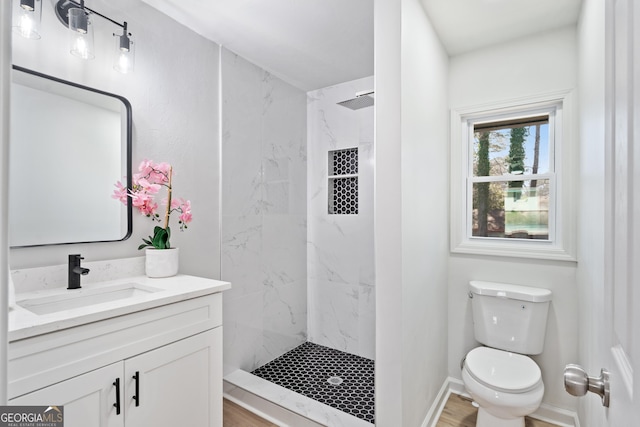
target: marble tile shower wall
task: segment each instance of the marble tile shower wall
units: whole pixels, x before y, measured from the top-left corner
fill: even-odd
[[[222,54],[222,217],[221,278],[233,282],[233,288],[224,294],[224,353],[225,375],[236,369],[250,371],[294,348],[307,339],[306,237],[307,233],[306,204],[307,157],[306,152],[306,94],[224,48]]]
[[[352,111],[335,103],[353,98],[357,92],[373,89],[373,76],[326,88],[308,93],[307,137],[308,141],[308,231],[307,254],[308,286],[308,328],[309,340],[315,343],[368,358],[374,359],[375,343],[375,296],[373,222],[374,108],[370,107]],[[328,213],[328,177],[329,151],[357,147],[359,160],[358,177],[358,215],[333,215]]]

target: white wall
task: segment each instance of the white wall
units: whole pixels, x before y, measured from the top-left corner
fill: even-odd
[[[455,56],[451,58],[449,89],[451,107],[471,106],[499,100],[504,100],[568,89],[576,88],[576,43],[575,28],[570,27],[563,29],[521,39],[517,39],[504,44],[497,45]]]
[[[232,282],[233,286],[224,296],[224,363],[225,375],[237,369],[252,370],[306,341],[307,325],[307,275],[306,250],[307,224],[306,93],[288,84],[223,47],[221,61],[222,91],[222,245],[221,278]]]
[[[404,367],[403,372],[404,418],[406,426],[419,426],[424,419],[426,412],[435,398],[446,376],[447,349],[447,300],[449,195],[448,162],[449,153],[448,134],[447,88],[449,59],[418,0],[404,0],[403,5],[401,92],[402,96],[402,137],[401,141],[402,159],[402,225],[403,333]]]
[[[564,391],[562,373],[565,365],[577,360],[578,308],[577,301],[576,264],[572,262],[559,262],[478,256],[451,255],[449,262],[449,375],[460,379],[460,361],[469,350],[479,344],[474,339],[468,295],[468,281],[473,280],[496,281],[548,288],[554,293],[550,309],[544,353],[534,358],[541,367],[545,390],[544,403],[562,408],[575,409],[576,401]],[[449,89],[451,108],[457,108],[577,88],[577,49],[575,28],[571,27],[526,38],[464,54],[451,58]],[[452,193],[451,197],[464,197]]]
[[[578,28],[578,72],[580,116],[579,121],[580,147],[579,203],[578,234],[579,238],[578,253],[577,285],[579,308],[579,349],[577,361],[590,373],[596,373],[605,366],[601,356],[604,351],[601,344],[594,338],[605,335],[603,322],[604,316],[604,262],[605,148],[605,0],[584,0]],[[597,396],[591,395],[578,399],[581,426],[585,427],[605,425],[606,412]]]
[[[10,97],[11,37],[10,21],[10,2],[3,2],[0,6],[0,127],[0,179],[0,405],[6,405],[7,395],[7,353],[8,304],[7,279],[9,274],[8,261],[8,186],[9,131],[8,126],[10,119],[9,113]]]
[[[376,102],[375,168],[376,318],[376,425],[383,427],[401,425],[420,426],[446,377],[447,309],[448,167],[447,76],[448,58],[418,0],[392,2],[377,0],[375,4],[375,62]]]
[[[194,219],[185,233],[179,233],[177,219],[173,219],[172,244],[181,248],[181,272],[219,279],[219,217],[218,46],[138,0],[94,0],[90,7],[118,21],[127,21],[136,41],[136,68],[133,74],[122,75],[112,69],[113,34],[120,28],[98,18],[94,19],[95,60],[83,61],[68,54],[67,31],[55,17],[51,2],[43,1],[42,38],[36,41],[13,37],[13,62],[18,65],[61,78],[123,96],[131,102],[133,114],[133,159],[134,171],[142,158],[170,162],[175,167],[174,196],[191,199]],[[66,263],[66,255],[73,252],[82,253],[87,261],[114,259],[143,255],[137,249],[142,237],[149,236],[155,224],[134,212],[134,232],[132,237],[124,242],[14,249],[10,254],[11,268],[15,269]]]
[[[373,157],[374,107],[369,107],[358,110],[351,110],[335,103],[353,98],[357,92],[373,90],[373,77],[368,77],[313,91],[308,93],[307,117],[308,137],[307,147],[308,163],[307,206],[308,216],[307,250],[308,292],[308,333],[309,341],[371,359],[375,359],[375,309],[373,223]],[[328,151],[354,147],[358,149],[358,215],[328,215]]]

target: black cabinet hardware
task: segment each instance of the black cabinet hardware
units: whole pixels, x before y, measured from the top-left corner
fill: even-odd
[[[139,371],[136,371],[135,375],[132,377],[135,381],[135,394],[132,398],[136,401],[135,406],[138,407],[140,403],[139,392],[139,384],[140,380],[139,375]]]
[[[120,399],[120,378],[116,378],[115,382],[112,384],[115,386],[116,392],[116,401],[117,402],[112,405],[116,408],[116,415],[120,415],[121,410]]]

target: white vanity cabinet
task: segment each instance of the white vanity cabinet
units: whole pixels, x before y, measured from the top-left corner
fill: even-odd
[[[222,426],[222,418],[221,371],[222,355],[215,347],[215,343],[221,340],[222,328],[217,328],[156,349],[118,363],[112,364],[10,400],[12,405],[64,405],[66,427],[129,427]]]
[[[64,405],[65,427],[172,427],[179,426],[202,427],[222,427],[222,293],[219,292],[159,306],[10,342],[8,368],[10,405]]]

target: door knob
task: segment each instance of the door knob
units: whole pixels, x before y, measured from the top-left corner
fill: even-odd
[[[586,372],[581,366],[573,364],[569,364],[565,366],[564,375],[564,381],[565,389],[569,394],[580,397],[585,395],[589,391],[597,394],[601,397],[603,406],[609,407],[610,391],[609,372],[603,368],[599,377],[589,377]]]

